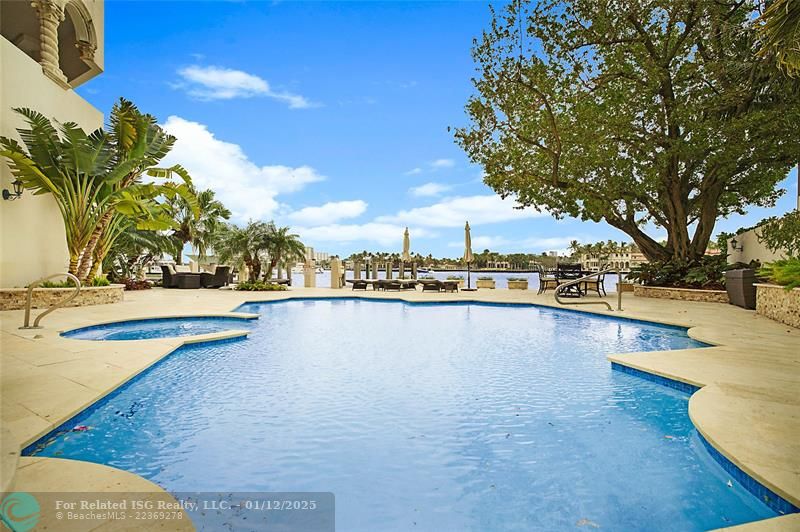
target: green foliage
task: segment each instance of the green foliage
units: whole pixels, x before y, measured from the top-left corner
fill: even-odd
[[[515,282],[513,281],[520,282],[527,282],[528,280],[527,278],[521,277],[508,277],[507,281],[510,281]]]
[[[493,277],[489,276],[480,276],[479,275],[478,280],[485,280],[489,281],[493,280]]]
[[[236,284],[236,290],[247,291],[283,291],[287,290],[287,287],[283,285],[274,284],[262,281],[246,281]]]
[[[795,0],[773,0],[758,21],[763,23],[760,28],[762,40],[762,47],[758,54],[763,57],[774,57],[778,65],[785,74],[791,77],[797,76],[800,72],[800,3]]]
[[[717,255],[707,255],[698,260],[687,261],[683,260],[674,260],[645,263],[635,268],[626,278],[630,281],[637,281],[644,285],[650,286],[707,289],[723,289],[725,282],[725,273],[729,268],[724,254]]]
[[[213,247],[213,243],[225,220],[230,219],[231,213],[219,200],[215,199],[215,192],[209,189],[198,192],[192,186],[192,190],[195,195],[199,216],[197,216],[194,206],[182,196],[177,195],[164,203],[171,218],[175,220],[176,224],[170,235],[174,246],[170,251],[177,264],[181,263],[184,245],[190,242],[197,250],[200,258],[204,258],[208,250]]]
[[[771,206],[783,191],[776,189],[800,153],[800,83],[776,74],[775,61],[755,55],[757,2],[699,2],[634,0],[624,3],[587,0],[544,0],[506,3],[473,48],[476,94],[465,105],[471,124],[455,131],[456,140],[472,161],[484,167],[485,182],[503,197],[514,196],[523,207],[547,210],[556,217],[569,216],[597,222],[603,220],[628,234],[650,261],[698,260],[704,255],[718,217],[744,212],[749,205]],[[642,227],[648,223],[664,228],[668,238],[662,243],[648,236]]]
[[[759,275],[765,278],[771,282],[785,287],[786,291],[800,286],[800,258],[791,258],[776,261],[767,264],[759,270]]]
[[[760,226],[761,228],[758,234],[759,241],[765,244],[767,248],[774,252],[785,252],[791,257],[796,257],[800,256],[800,210],[795,210],[781,217],[772,217],[763,221]]]
[[[75,286],[74,282],[69,277],[63,281],[45,281],[38,285],[38,287],[45,288],[70,288]],[[105,277],[94,277],[89,283],[85,284],[82,283],[82,286],[101,287],[106,286],[110,286],[111,282]]]
[[[464,276],[462,275],[450,275],[445,279],[450,280],[464,280]]]

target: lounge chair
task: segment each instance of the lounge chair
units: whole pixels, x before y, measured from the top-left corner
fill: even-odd
[[[178,284],[177,273],[172,269],[171,265],[161,265],[162,275],[162,286],[165,288],[177,288]]]
[[[368,285],[367,281],[361,280],[352,280],[352,290],[367,290]]]
[[[446,280],[441,282],[443,286],[443,291],[450,292],[458,292],[460,283],[458,280]]]
[[[201,286],[204,288],[219,288],[228,284],[230,268],[229,266],[217,266],[213,274],[205,272],[201,274],[200,278]]]
[[[273,278],[266,281],[271,284],[282,285],[292,286],[291,285],[291,279],[285,279]]]
[[[422,286],[422,290],[423,292],[427,291],[431,291],[440,292],[444,290],[444,285],[441,281],[437,280],[425,280],[419,282]]]

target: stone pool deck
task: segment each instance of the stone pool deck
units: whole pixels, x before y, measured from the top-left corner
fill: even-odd
[[[690,327],[689,336],[716,346],[707,349],[609,355],[610,361],[703,388],[689,401],[689,415],[700,432],[714,447],[741,469],[796,506],[800,503],[800,331],[731,305],[643,298],[624,294],[622,312],[607,312],[602,305],[572,307],[584,311]],[[474,301],[531,303],[558,307],[551,293],[539,296],[532,290],[484,290],[447,294],[412,292],[383,292],[295,288],[286,292],[238,292],[227,290],[154,290],[125,293],[124,302],[58,310],[43,320],[43,330],[20,330],[23,311],[0,311],[0,421],[23,448],[187,342],[245,334],[241,331],[188,338],[103,342],[96,342],[59,337],[60,331],[103,322],[152,317],[227,314],[243,302],[277,300],[294,297],[357,297],[401,299],[409,301]],[[113,482],[120,490],[131,484],[131,491],[141,491],[143,479],[121,471],[68,460],[20,458],[14,485],[21,489],[51,481],[51,490],[91,491],[92,482]],[[800,513],[738,527],[737,530],[800,530]],[[67,476],[59,472],[66,467],[81,468],[82,474]],[[15,449],[2,449],[4,461]],[[616,305],[615,293],[605,299]],[[162,491],[150,483],[155,493]]]

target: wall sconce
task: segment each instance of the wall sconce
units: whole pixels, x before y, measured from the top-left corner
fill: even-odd
[[[7,200],[12,201],[20,198],[24,190],[23,183],[20,179],[15,179],[12,183],[13,192],[8,189],[3,189],[2,194],[3,200]]]
[[[739,244],[735,238],[730,241],[733,250],[736,251],[743,251],[743,245]]]

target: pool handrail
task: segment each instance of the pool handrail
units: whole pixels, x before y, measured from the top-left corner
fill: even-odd
[[[56,273],[51,275],[41,278],[33,282],[28,285],[25,310],[24,325],[19,329],[38,329],[42,328],[39,324],[42,318],[48,314],[61,307],[75,298],[79,293],[81,289],[81,282],[76,276],[70,273]],[[34,321],[33,327],[29,325],[30,321],[30,313],[32,305],[32,292],[34,288],[43,282],[54,277],[60,277],[65,276],[74,281],[76,290],[68,297],[55,303],[49,307],[43,312],[38,315]]]
[[[608,269],[598,271],[577,279],[559,285],[555,290],[554,295],[556,302],[562,305],[578,305],[601,304],[606,305],[609,311],[614,311],[613,307],[605,300],[580,300],[567,302],[563,301],[560,296],[564,289],[577,285],[594,277],[614,272],[617,276],[618,280],[618,284],[621,283],[620,272],[620,268],[606,268]],[[617,286],[617,310],[622,312],[622,294],[621,287]]]

